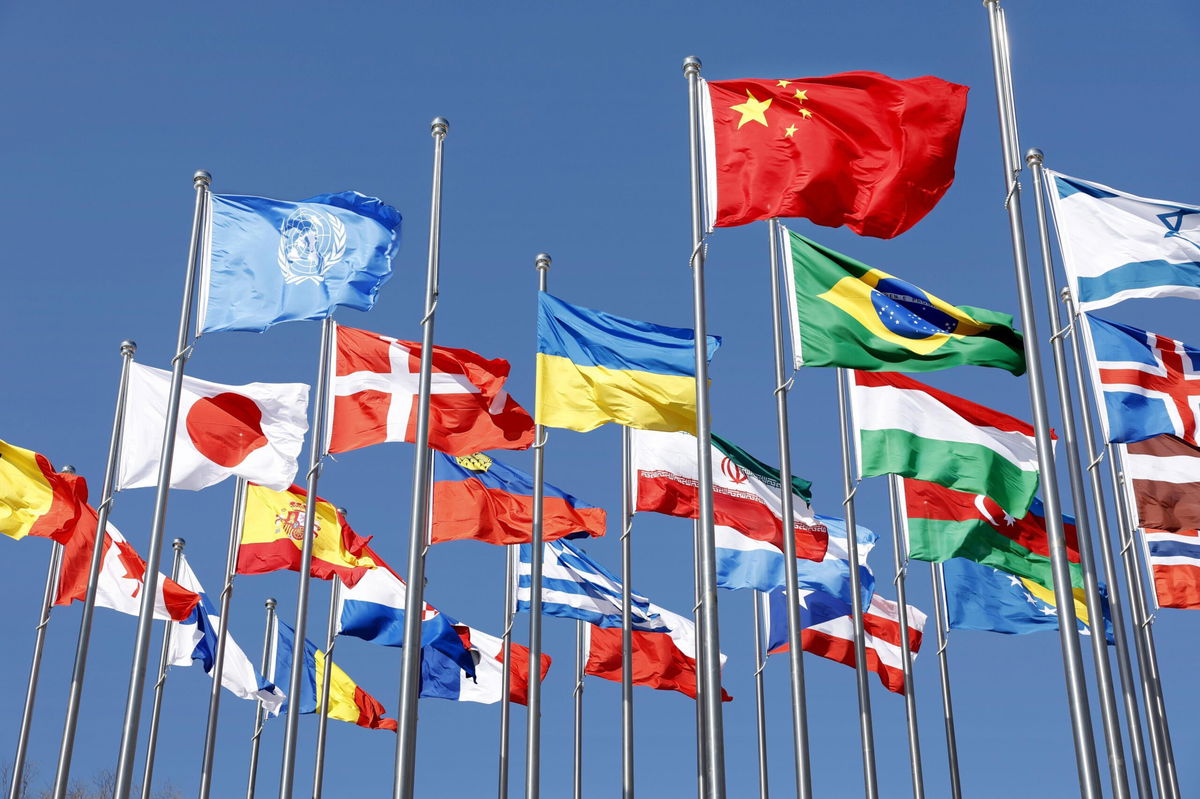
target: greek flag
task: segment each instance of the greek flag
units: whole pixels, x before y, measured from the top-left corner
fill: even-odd
[[[621,628],[621,581],[563,539],[544,544],[542,606],[542,614],[581,620],[602,627]],[[645,631],[666,631],[669,627],[646,598],[634,593],[632,597],[632,629]],[[531,545],[521,544],[519,551],[516,608],[518,612],[530,610],[531,565]]]

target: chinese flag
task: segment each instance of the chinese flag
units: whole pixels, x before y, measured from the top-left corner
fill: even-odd
[[[827,227],[846,226],[859,235],[891,239],[913,226],[932,209],[951,185],[968,88],[928,76],[899,81],[874,72],[851,72],[826,77],[789,80],[736,80],[707,82],[710,125],[707,134],[709,219],[715,227],[735,226],[773,217],[802,217]]]

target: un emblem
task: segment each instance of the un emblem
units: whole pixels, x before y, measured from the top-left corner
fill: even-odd
[[[324,211],[309,207],[300,207],[291,213],[281,226],[277,262],[287,284],[294,284],[310,281],[321,283],[327,270],[344,259],[346,248],[346,231],[342,222],[335,216]]]

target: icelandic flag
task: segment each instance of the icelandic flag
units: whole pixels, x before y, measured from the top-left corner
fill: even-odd
[[[211,674],[215,662],[220,620],[217,608],[212,604],[185,557],[181,555],[178,582],[183,587],[200,595],[200,600],[188,618],[169,625],[168,664],[174,666],[190,666],[198,659],[207,673]],[[261,675],[232,637],[227,631],[221,685],[242,699],[261,700],[267,715],[278,715],[286,697],[280,689]]]
[[[425,646],[422,652],[420,697],[493,704],[503,699],[503,676],[504,672],[503,643],[501,639],[465,625],[455,625],[456,630],[475,663],[474,678],[441,652]],[[529,649],[511,641],[511,654],[509,696],[511,702],[527,705]],[[540,659],[541,680],[545,678],[551,663],[551,657],[543,653]]]
[[[1080,310],[1096,310],[1128,299],[1170,296],[1200,299],[1200,207],[1141,197],[1048,170],[1055,190],[1050,193],[1066,270]]]
[[[1108,440],[1113,443],[1133,443],[1164,434],[1174,435],[1195,446],[1198,438],[1197,417],[1200,412],[1200,350],[1161,335],[1085,314],[1092,344],[1097,378],[1104,397],[1104,414],[1108,428]]]
[[[225,331],[262,332],[279,322],[324,319],[339,305],[365,311],[372,309],[380,287],[391,277],[391,262],[399,242],[401,213],[381,200],[349,191],[292,202],[252,196],[212,195],[204,239],[197,333]]]

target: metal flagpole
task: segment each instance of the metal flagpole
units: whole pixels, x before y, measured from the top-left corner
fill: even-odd
[[[217,636],[217,644],[211,676],[212,680],[209,702],[199,792],[199,799],[208,799],[212,784],[215,747],[223,673],[228,637],[228,625],[238,553],[243,530],[246,498],[246,479],[238,477],[235,484],[225,576],[222,589]]]
[[[689,86],[692,208],[692,248],[691,259],[695,339],[696,423],[698,483],[697,551],[699,555],[700,609],[703,625],[699,629],[699,682],[703,683],[701,702],[705,722],[703,731],[708,799],[725,799],[722,704],[715,553],[707,345],[707,327],[704,278],[705,244],[703,157],[700,135],[701,62],[696,56],[688,56],[683,63],[683,70]]]
[[[330,316],[322,322],[312,429],[309,452],[303,537],[298,578],[297,603],[292,663],[287,694],[289,698],[285,726],[279,793],[280,799],[291,799],[293,792],[300,705],[298,699],[305,670],[305,658],[299,655],[305,646],[312,558],[315,533],[317,495],[325,444],[325,426],[335,324]]]
[[[634,799],[634,750],[632,658],[632,554],[631,537],[634,509],[631,440],[630,428],[622,426],[621,466],[622,470],[621,491],[622,523],[621,543],[622,557],[622,593],[621,597],[622,617],[622,667],[621,676],[622,716],[622,799]]]
[[[765,694],[765,689],[763,673],[766,663],[764,655],[762,602],[766,599],[766,594],[758,591],[752,591],[755,660],[755,682],[759,795],[760,799],[769,799],[768,763]]]
[[[66,799],[71,761],[87,658],[92,620],[94,613],[99,572],[103,555],[103,547],[97,544],[93,549],[89,567],[88,587],[83,605],[63,733],[55,776],[54,799]],[[122,364],[112,430],[100,502],[97,508],[97,541],[101,543],[111,508],[122,432],[130,364],[136,351],[136,343],[125,339],[120,346]]]
[[[327,634],[318,718],[316,753],[314,764],[313,799],[321,799],[323,788],[324,764],[329,713],[329,704],[334,658],[334,651],[338,629],[341,580],[335,576],[331,581],[329,616],[327,630]],[[338,508],[339,514],[345,515],[345,509]]]
[[[993,68],[996,91],[1006,196],[1015,272],[1024,331],[1024,346],[1029,378],[1029,390],[1033,414],[1040,476],[1059,621],[1059,633],[1081,795],[1085,799],[1101,799],[1101,790],[1074,605],[1054,460],[1032,288],[1027,258],[1020,202],[1019,174],[1022,163],[1019,155],[1006,28],[999,0],[984,0],[989,16]]]
[[[865,796],[869,799],[878,799],[878,788],[870,695],[866,664],[864,610],[862,599],[860,570],[856,567],[859,562],[854,496],[857,490],[855,472],[848,391],[849,371],[838,367],[836,374],[842,449],[845,517],[848,553],[852,611],[853,617],[855,660],[864,774]]]
[[[695,702],[696,726],[696,735],[697,795],[698,799],[707,799],[705,736],[706,725],[703,702],[704,686],[697,673],[697,694]],[[701,610],[699,538],[696,530],[698,525],[693,521],[693,558],[694,582],[692,615],[695,627],[695,637],[698,642],[702,636],[703,618]],[[700,652],[697,651],[697,671],[699,672]]]
[[[1129,799],[1130,795],[1119,713],[1104,629],[1104,615],[1091,537],[1089,509],[1083,479],[1083,468],[1080,461],[1073,400],[1063,339],[1067,332],[1060,318],[1046,212],[1046,192],[1043,169],[1043,152],[1034,147],[1027,152],[1026,161],[1032,173],[1035,193],[1034,197],[1047,306],[1052,334],[1051,343],[1070,485],[1075,515],[1079,552],[1092,634],[1090,638],[1110,774],[1110,783],[1114,799]]]
[[[133,765],[136,752],[154,607],[159,592],[157,582],[175,442],[175,438],[185,365],[191,351],[191,322],[195,277],[200,261],[209,201],[210,173],[198,170],[193,177],[196,198],[184,292],[179,323],[176,353],[172,360],[173,364],[170,391],[166,409],[162,446],[152,525],[146,559],[146,573],[152,577],[142,594],[116,776],[114,799],[128,799],[132,788]],[[104,539],[98,533],[98,544]]]
[[[269,681],[274,682],[275,676],[274,669],[276,642],[276,600],[268,597],[265,602],[266,614],[261,672]],[[255,799],[256,784],[261,737],[265,715],[261,698],[256,704],[256,712],[251,744],[248,782],[246,799]]]
[[[904,523],[905,511],[900,502],[900,476],[893,474],[888,476],[889,498],[892,510],[893,552],[900,632],[900,643],[905,685],[904,691],[911,774],[914,799],[924,799],[925,791],[922,765],[912,664],[913,660],[909,635],[908,608],[906,600],[906,581],[909,559],[902,532]]]
[[[150,799],[153,773],[156,753],[158,732],[169,657],[170,639],[174,621],[166,621],[163,626],[163,635],[159,667],[154,692],[148,737],[147,750],[141,789],[141,799]],[[185,540],[177,537],[173,542],[174,553],[171,580],[178,580]]]
[[[783,539],[784,561],[792,566],[785,569],[785,593],[786,599],[794,754],[796,767],[796,796],[800,799],[812,799],[811,773],[802,647],[800,636],[799,588],[795,569],[796,551],[794,535],[784,534]],[[781,308],[780,271],[783,267],[781,252],[783,231],[777,218],[769,222],[770,238],[771,306],[773,324],[776,410],[780,456],[781,492],[781,513],[783,519],[794,520],[793,499],[790,482],[791,474],[790,442],[787,401],[790,381],[785,378],[784,331]]]
[[[576,679],[573,693],[574,703],[573,799],[582,799],[583,793],[583,700],[585,668],[587,657],[586,636],[587,638],[586,622],[576,619]]]
[[[53,603],[59,582],[63,548],[57,541],[52,541],[42,606],[36,634],[16,753],[14,759],[8,798],[13,799],[22,799],[25,793],[24,778],[24,770],[45,638]],[[73,470],[71,466],[64,466],[62,471]]]
[[[950,683],[950,674],[947,649],[948,645],[944,577],[941,563],[931,563],[931,574],[933,589],[935,613],[937,650],[939,661],[943,711],[951,792],[951,799],[962,799],[962,793]]]
[[[519,545],[510,545],[505,548],[505,594],[504,623],[502,641],[502,658],[505,665],[501,680],[502,695],[501,706],[498,783],[498,799],[507,799],[508,793],[510,753],[511,705],[510,695],[512,652],[512,631],[515,617],[513,605],[515,590],[515,562]]]
[[[414,790],[417,717],[420,688],[421,648],[419,644],[424,603],[425,557],[431,488],[429,478],[431,451],[428,445],[429,431],[429,416],[435,312],[439,294],[440,235],[443,155],[448,123],[443,117],[436,117],[431,124],[434,152],[427,268],[427,282],[424,307],[417,415],[414,443],[413,494],[410,528],[409,557],[405,620],[405,645],[402,655],[401,692],[398,715],[398,731],[396,747],[396,773],[393,794],[396,799],[411,799]]]
[[[528,663],[529,675],[527,707],[526,774],[525,799],[538,799],[540,792],[540,776],[541,690],[540,667],[542,628],[541,606],[544,551],[543,540],[544,484],[544,453],[546,434],[544,426],[535,424],[532,514],[530,556],[530,602]],[[539,253],[535,259],[539,292],[546,291],[551,258],[547,253]]]

